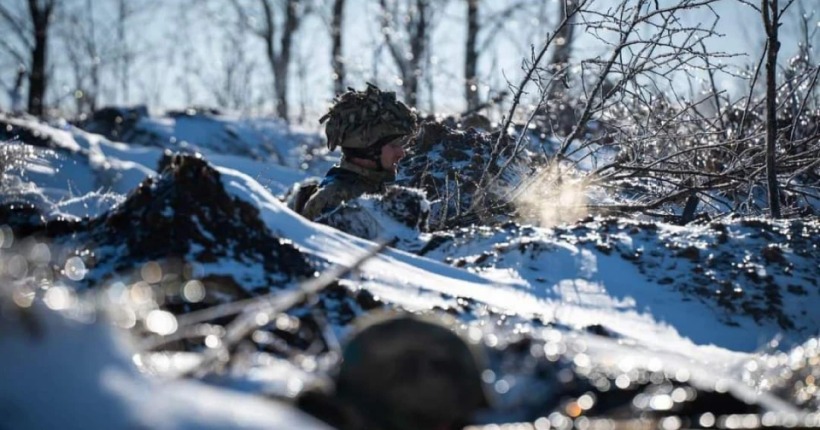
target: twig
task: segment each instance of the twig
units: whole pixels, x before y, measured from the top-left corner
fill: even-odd
[[[393,241],[382,241],[375,247],[349,265],[337,265],[325,271],[318,277],[304,282],[293,290],[276,292],[250,299],[234,302],[187,314],[178,319],[179,326],[183,327],[235,314],[241,314],[226,327],[226,334],[221,340],[219,347],[207,349],[200,365],[187,372],[183,376],[204,374],[239,341],[247,336],[249,332],[259,327],[258,321],[266,322],[274,319],[276,315],[286,311],[311,296],[317,294],[340,278],[357,269],[368,260],[378,254],[393,243]]]

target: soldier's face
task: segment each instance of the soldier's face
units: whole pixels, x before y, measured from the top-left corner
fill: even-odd
[[[397,139],[382,147],[380,160],[383,168],[388,171],[396,173],[398,163],[406,154],[403,148],[401,139]]]

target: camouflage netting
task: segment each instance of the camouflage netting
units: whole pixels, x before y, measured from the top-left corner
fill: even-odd
[[[347,148],[365,148],[388,136],[412,134],[416,128],[416,115],[403,103],[397,100],[395,92],[384,92],[372,84],[368,84],[366,91],[356,91],[352,89],[344,94],[340,95],[327,114],[320,119],[320,123],[327,121],[326,132],[328,147],[332,152],[337,146]]]
[[[423,189],[432,203],[430,223],[431,229],[468,225],[476,220],[461,217],[471,206],[485,167],[489,178],[493,178],[509,163],[498,178],[491,183],[485,204],[489,207],[501,203],[507,192],[535,171],[536,161],[527,151],[520,151],[510,162],[516,143],[509,135],[502,140],[495,161],[487,167],[499,134],[478,131],[472,128],[465,131],[458,131],[438,123],[423,123],[417,142],[410,155],[401,162],[396,184]]]

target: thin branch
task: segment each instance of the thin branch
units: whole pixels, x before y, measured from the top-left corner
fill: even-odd
[[[259,327],[259,315],[264,315],[269,318],[262,319],[268,321],[274,320],[275,316],[284,312],[311,297],[319,293],[342,277],[359,268],[367,261],[375,256],[391,245],[394,241],[383,241],[349,265],[337,265],[325,271],[318,277],[310,279],[300,284],[296,289],[288,291],[280,291],[249,299],[226,304],[196,312],[192,312],[182,316],[178,320],[178,326],[182,328],[214,319],[237,314],[241,314],[225,328],[225,334],[219,347],[209,349],[204,353],[203,358],[199,365],[187,372],[183,376],[206,373],[213,365],[220,361],[220,357],[251,332]],[[161,339],[150,339],[147,344],[152,344]]]
[[[34,47],[34,43],[31,39],[31,30],[26,28],[24,22],[20,18],[16,17],[4,6],[0,3],[0,17],[4,18],[12,27],[15,33],[28,50],[32,50]]]

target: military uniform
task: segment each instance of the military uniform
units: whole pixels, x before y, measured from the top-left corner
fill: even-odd
[[[357,165],[346,160],[342,160],[341,164],[332,168],[310,198],[306,202],[301,210],[301,214],[306,218],[313,220],[341,205],[343,202],[355,199],[365,194],[383,194],[386,190],[386,183],[391,182],[396,179],[391,172],[370,170]]]
[[[382,147],[395,139],[411,135],[416,131],[417,119],[416,114],[403,103],[397,100],[394,92],[384,92],[371,83],[364,92],[352,90],[340,95],[327,114],[320,119],[320,123],[327,121],[326,132],[328,148],[332,151],[337,147],[341,147],[343,152],[342,163],[330,170],[318,187],[305,188],[302,195],[295,198],[294,208],[307,219],[314,220],[337,207],[344,202],[357,198],[364,194],[383,194],[386,190],[386,183],[391,182],[395,179],[393,173],[383,170],[380,158]],[[350,157],[373,161],[380,167],[376,169],[368,169],[351,162]]]

